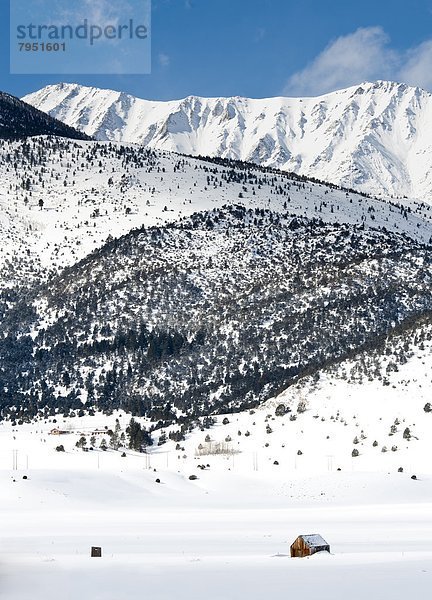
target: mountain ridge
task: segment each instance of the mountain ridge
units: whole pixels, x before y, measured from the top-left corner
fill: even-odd
[[[289,171],[378,195],[405,196],[427,199],[432,195],[432,144],[427,138],[428,123],[432,123],[432,95],[424,90],[395,82],[378,81],[366,83],[313,98],[286,98],[281,96],[265,99],[250,99],[242,97],[210,98],[194,96],[167,102],[143,100],[122,92],[85,87],[75,84],[56,84],[24,97],[25,101],[101,140],[120,141],[143,144],[151,148],[178,152],[183,154],[217,156],[248,161]]]

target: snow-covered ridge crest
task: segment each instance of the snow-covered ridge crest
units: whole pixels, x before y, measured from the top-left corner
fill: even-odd
[[[143,100],[122,92],[64,83],[48,86],[23,98],[30,104],[98,139],[141,143],[153,148],[195,155],[217,156],[245,160],[310,176],[375,194],[413,197],[425,200],[432,195],[432,142],[428,134],[432,120],[432,95],[426,91],[395,82],[378,81],[365,83],[318,97],[251,99],[238,97],[224,98],[206,98],[191,96],[184,99],[166,102]]]

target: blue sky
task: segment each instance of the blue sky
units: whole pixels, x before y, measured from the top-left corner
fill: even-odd
[[[0,11],[0,89],[19,96],[56,82],[65,81],[121,90],[146,98],[167,100],[191,95],[214,96],[236,95],[254,97],[282,95],[314,95],[361,82],[367,79],[389,79],[400,80],[432,90],[432,0],[295,0],[153,0],[152,21],[152,72],[148,75],[9,75],[9,13],[7,0],[1,0]]]

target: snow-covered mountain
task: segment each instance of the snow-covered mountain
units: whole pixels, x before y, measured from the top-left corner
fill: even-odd
[[[0,232],[4,242],[0,250],[0,283],[10,286],[47,276],[81,260],[110,237],[118,237],[137,227],[156,225],[160,226],[196,212],[235,203],[254,209],[270,209],[277,212],[287,211],[301,217],[319,218],[328,223],[345,223],[404,234],[417,241],[428,244],[432,237],[432,211],[429,205],[409,200],[391,201],[380,200],[322,183],[250,164],[241,164],[225,159],[204,160],[184,157],[165,152],[148,150],[136,145],[37,137],[22,141],[0,141]]]
[[[108,243],[42,285],[38,283],[11,302],[11,294],[0,295],[5,305],[0,321],[0,379],[3,415],[24,419],[43,416],[46,407],[67,411],[120,409],[149,418],[159,429],[165,423],[182,426],[181,434],[200,417],[256,406],[304,377],[364,351],[378,349],[386,338],[400,334],[407,340],[425,323],[429,323],[432,310],[432,266],[428,248],[403,236],[353,225],[325,224],[319,216],[305,219],[289,212],[231,205],[193,214],[177,222],[150,228],[142,227]],[[366,377],[377,370],[373,365],[364,371]],[[224,175],[217,171],[216,182]]]
[[[74,140],[56,137],[34,137],[26,140],[0,141],[0,229],[3,243],[0,252],[0,384],[3,418],[16,406],[23,420],[51,410],[110,410],[115,407],[152,418],[152,422],[192,423],[196,417],[254,405],[283,390],[297,379],[380,343],[381,338],[410,327],[418,328],[432,310],[430,295],[431,268],[428,246],[432,235],[431,206],[410,200],[386,201],[282,171],[227,159],[188,157],[132,144]]]
[[[100,140],[113,140],[139,143],[154,148],[195,155],[218,156],[249,161],[321,179],[378,195],[415,197],[427,201],[432,199],[432,141],[429,134],[432,123],[432,95],[424,90],[393,82],[379,81],[348,88],[314,98],[288,98],[278,97],[267,99],[189,97],[179,101],[161,102],[142,100],[124,93],[70,84],[51,85],[25,97],[25,101],[66,123]]]

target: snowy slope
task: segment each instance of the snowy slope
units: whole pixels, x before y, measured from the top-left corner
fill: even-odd
[[[101,140],[136,142],[154,148],[196,155],[219,156],[250,161],[306,175],[379,195],[410,196],[430,201],[432,197],[432,144],[429,133],[432,122],[432,95],[423,90],[391,82],[379,81],[349,88],[315,98],[290,98],[250,99],[237,97],[227,98],[203,98],[192,96],[179,101],[161,102],[142,100],[123,93],[71,84],[51,85],[25,97],[25,101],[61,120]]]
[[[432,365],[432,325],[425,325],[387,341],[382,347],[305,378],[253,410],[216,415],[214,425],[197,427],[187,433],[179,444],[170,440],[158,446],[162,434],[178,429],[176,424],[152,431],[154,445],[146,448],[146,456],[121,447],[119,451],[100,452],[99,447],[103,438],[109,443],[108,430],[113,430],[116,418],[120,423],[122,431],[126,431],[131,415],[123,411],[105,415],[64,417],[58,409],[49,417],[18,425],[9,421],[0,421],[0,469],[7,470],[11,464],[10,450],[18,449],[18,469],[66,469],[93,470],[99,466],[103,470],[110,470],[154,468],[164,476],[171,471],[186,477],[192,474],[199,475],[197,485],[217,489],[220,477],[230,471],[250,477],[259,473],[273,485],[277,494],[291,498],[291,502],[313,502],[318,499],[304,487],[304,495],[299,499],[294,485],[285,481],[284,476],[289,472],[289,478],[321,477],[330,472],[397,473],[401,466],[404,476],[432,474],[430,459],[432,448],[432,411],[426,413],[425,406],[432,403],[430,392]],[[352,501],[352,491],[332,483],[320,501],[330,505],[336,495]],[[85,453],[74,446],[83,434],[89,447],[91,434],[94,430],[107,433],[97,434],[94,453]],[[61,436],[48,434],[55,426],[69,433]],[[153,424],[146,418],[134,417],[148,428]],[[66,453],[57,453],[53,450],[59,443],[64,445]],[[126,461],[120,456],[124,449],[127,454]],[[358,457],[351,456],[354,449],[359,451]],[[281,406],[286,407],[284,414],[279,411]],[[206,420],[202,418],[196,422],[203,424]],[[410,435],[403,435],[408,427]]]
[[[109,236],[117,237],[136,227],[162,224],[196,212],[238,202],[252,208],[268,208],[332,222],[359,224],[405,234],[423,243],[428,243],[432,234],[432,213],[430,205],[406,200],[397,203],[369,198],[323,184],[300,180],[281,173],[277,174],[252,167],[242,168],[235,164],[218,165],[192,158],[188,159],[164,152],[147,153],[137,145],[35,139],[25,142],[0,142],[0,232],[5,243],[0,247],[1,279],[9,284],[58,270],[83,258],[96,247],[100,247]]]
[[[5,311],[0,326],[0,373],[4,388],[2,415],[25,420],[57,408],[68,414],[70,410],[110,410],[119,408],[184,427],[194,423],[197,417],[253,407],[308,374],[381,343],[382,338],[418,325],[430,318],[432,270],[429,250],[406,237],[355,226],[326,224],[319,219],[305,219],[284,211],[276,212],[232,205],[199,213],[163,227],[137,229],[104,245],[80,262],[18,296],[16,304]]]

